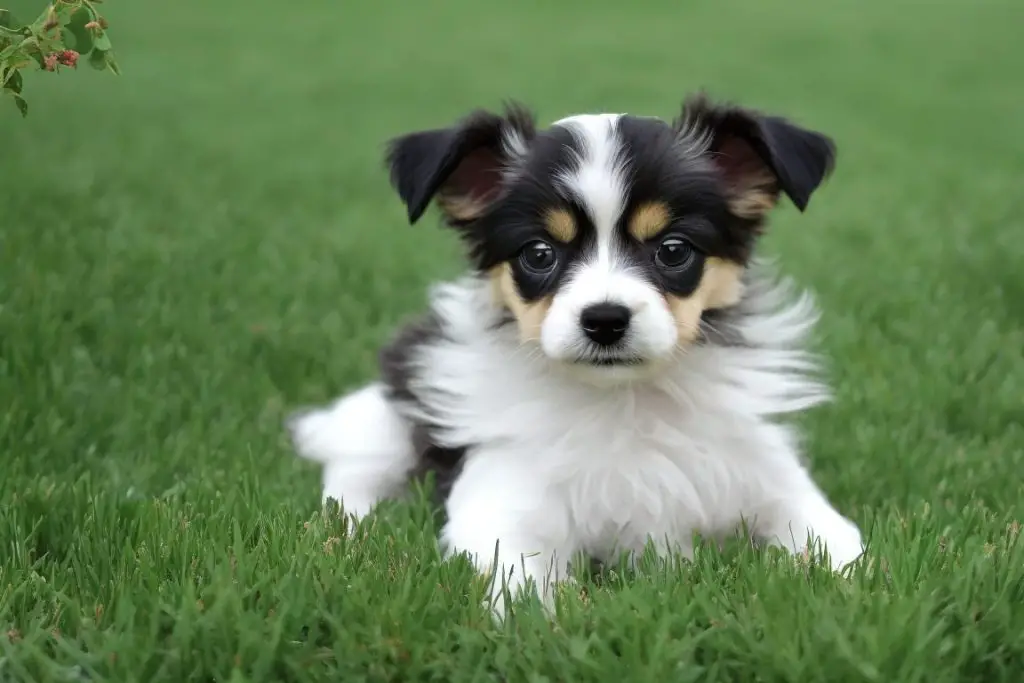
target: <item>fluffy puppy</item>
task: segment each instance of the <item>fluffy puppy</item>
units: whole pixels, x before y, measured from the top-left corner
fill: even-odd
[[[532,584],[549,606],[553,583],[565,575],[576,552],[607,561],[653,544],[659,551],[691,553],[693,534],[722,538],[744,525],[756,539],[800,553],[824,551],[836,569],[850,563],[864,551],[860,531],[831,505],[802,460],[795,430],[780,417],[809,408],[828,397],[803,342],[816,317],[807,295],[794,296],[752,256],[768,214],[784,194],[802,211],[832,168],[836,149],[830,138],[775,116],[708,100],[704,95],[688,98],[675,121],[622,114],[576,114],[540,130],[528,110],[511,104],[503,114],[477,110],[450,127],[411,133],[391,141],[386,157],[393,184],[414,224],[434,200],[447,224],[465,240],[470,266],[464,277],[433,287],[426,315],[404,327],[380,353],[380,378],[325,407],[297,414],[288,423],[297,453],[323,466],[323,497],[338,499],[350,515],[365,516],[381,499],[400,496],[411,481],[432,473],[446,517],[441,540],[448,553],[467,552],[482,572],[502,572],[494,587],[495,607],[502,612],[503,583],[513,592]]]

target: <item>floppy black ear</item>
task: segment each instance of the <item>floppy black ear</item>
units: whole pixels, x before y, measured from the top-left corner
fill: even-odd
[[[449,224],[464,224],[478,218],[500,195],[504,169],[518,156],[524,153],[535,132],[534,118],[524,107],[509,103],[504,116],[481,110],[473,112],[452,127],[414,132],[389,141],[386,157],[392,183],[407,208],[409,223],[415,223],[425,212],[431,200],[435,197]]]
[[[682,118],[675,123],[680,133],[707,135],[710,139],[710,153],[728,188],[734,213],[749,218],[759,218],[776,204],[780,191],[786,194],[800,211],[806,210],[812,194],[831,173],[835,162],[836,148],[832,139],[821,133],[803,128],[783,118],[733,106],[712,104],[703,94],[687,100],[684,104]]]

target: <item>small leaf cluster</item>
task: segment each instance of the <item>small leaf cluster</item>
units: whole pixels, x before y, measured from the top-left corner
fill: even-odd
[[[23,72],[33,67],[55,73],[63,68],[77,68],[79,61],[85,59],[93,68],[118,74],[119,68],[115,60],[108,32],[108,22],[95,7],[103,0],[54,0],[35,21],[22,25],[9,10],[0,9],[0,95],[11,98],[24,117],[28,111],[28,104],[23,95]]]

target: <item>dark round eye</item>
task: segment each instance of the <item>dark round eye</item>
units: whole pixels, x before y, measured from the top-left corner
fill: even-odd
[[[679,238],[669,237],[660,244],[655,254],[655,262],[658,267],[669,269],[676,269],[688,264],[693,255],[693,249],[687,242]]]
[[[548,243],[539,240],[527,244],[520,253],[519,258],[520,262],[526,270],[536,273],[545,273],[551,270],[555,266],[556,258],[554,250]]]

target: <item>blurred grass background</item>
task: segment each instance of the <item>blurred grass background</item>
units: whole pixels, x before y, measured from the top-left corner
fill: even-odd
[[[457,244],[429,220],[410,228],[381,167],[382,145],[391,135],[449,123],[476,106],[497,107],[506,97],[525,101],[544,122],[587,109],[671,116],[694,88],[789,117],[834,136],[840,149],[837,171],[803,217],[788,207],[778,213],[762,250],[817,296],[824,311],[819,338],[838,401],[806,418],[810,461],[835,502],[863,525],[902,535],[912,510],[926,517],[913,542],[937,547],[939,536],[990,544],[1020,512],[1024,463],[1024,117],[1024,51],[1019,40],[1024,8],[1017,0],[817,2],[555,2],[482,3],[454,0],[427,3],[219,0],[215,3],[110,0],[102,6],[124,75],[90,72],[26,75],[30,116],[22,121],[12,103],[0,110],[0,455],[0,551],[14,559],[0,568],[0,622],[22,635],[0,646],[0,659],[44,677],[80,658],[101,679],[102,667],[83,654],[150,647],[127,617],[94,618],[95,642],[72,613],[91,614],[98,601],[133,601],[147,615],[169,610],[204,581],[166,577],[195,563],[186,556],[155,561],[151,571],[118,566],[83,574],[69,569],[139,544],[182,543],[217,568],[249,533],[271,576],[292,571],[271,561],[312,551],[290,530],[318,516],[318,472],[293,458],[282,438],[280,419],[293,406],[328,400],[374,375],[376,348],[398,322],[422,307],[427,284],[461,269]],[[190,676],[261,675],[216,638],[192,636],[217,651]],[[363,605],[367,643],[375,615],[404,606],[383,592]],[[481,658],[529,644],[498,638],[479,625]],[[443,680],[478,680],[455,655],[433,670]],[[476,604],[449,611],[427,600],[437,625],[464,622]],[[294,608],[338,614],[338,605],[304,592]],[[610,622],[645,628],[623,604],[605,604]],[[425,559],[432,529],[410,523],[392,535],[413,534]],[[180,518],[222,521],[180,539]],[[226,630],[255,607],[242,601],[217,624]],[[60,623],[71,634],[64,650],[43,643]],[[949,587],[953,570],[937,560],[929,580]],[[172,676],[122,655],[125,671]],[[5,6],[28,18],[42,3],[6,0]],[[832,643],[821,629],[806,623],[806,643]],[[993,637],[1004,646],[1016,621],[999,622]],[[368,592],[388,577],[370,572],[357,579]],[[254,644],[267,640],[265,619],[252,622]],[[546,672],[555,660],[537,653],[530,670]],[[922,645],[921,673],[940,655]],[[754,651],[711,649],[742,662]],[[581,665],[566,670],[579,680],[598,675]],[[767,680],[775,680],[764,660],[749,659]],[[166,574],[156,594],[142,577]],[[872,618],[847,604],[849,623]],[[902,607],[932,615],[918,597]],[[572,647],[565,633],[544,647]],[[992,654],[982,642],[963,657]],[[630,666],[666,663],[651,654]],[[310,559],[309,580],[323,567]]]

